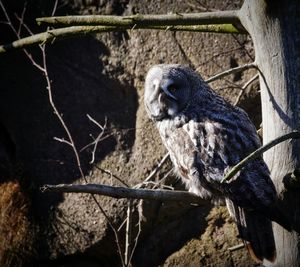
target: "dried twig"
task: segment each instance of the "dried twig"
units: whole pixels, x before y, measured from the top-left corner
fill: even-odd
[[[259,74],[256,74],[256,75],[251,78],[251,79],[247,81],[241,89],[241,90],[238,95],[235,101],[234,105],[236,106],[239,102],[245,91],[247,87],[255,81],[259,76]]]
[[[229,251],[232,252],[239,250],[245,247],[245,244],[243,243],[241,243],[239,244],[228,248]]]
[[[167,153],[161,160],[158,164],[146,178],[143,182],[138,184],[133,187],[136,188],[140,188],[145,184],[153,179],[153,178],[161,168],[165,162],[169,159],[169,153]]]
[[[96,165],[94,167],[104,173],[108,174],[112,177],[113,177],[123,184],[124,186],[129,187],[131,187],[119,177],[112,173],[111,171],[103,169]]]
[[[21,16],[19,20],[19,26],[17,32],[18,35],[22,34],[21,33],[21,31],[24,19],[25,13],[26,12],[27,2],[25,2],[23,8],[23,10]],[[19,17],[15,14],[15,15],[17,18]]]
[[[86,149],[91,146],[93,146],[92,153],[92,158],[90,162],[91,164],[94,163],[95,159],[95,156],[98,145],[100,142],[108,138],[113,135],[112,133],[108,134],[104,136],[103,136],[106,130],[107,126],[107,118],[105,118],[105,122],[103,126],[102,126],[94,119],[88,114],[87,115],[88,119],[98,126],[101,130],[102,131],[98,134],[97,138],[94,139],[94,141],[83,147],[80,151],[80,152]]]
[[[131,262],[132,258],[138,243],[138,239],[139,239],[141,233],[142,221],[144,217],[143,214],[143,210],[142,208],[143,202],[142,198],[138,203],[138,224],[137,222],[138,229],[134,242],[134,243],[131,250],[131,254],[129,259],[129,263]]]
[[[249,63],[242,66],[235,67],[215,75],[204,81],[208,83],[209,83],[214,81],[218,79],[220,79],[231,74],[237,73],[240,72],[247,70],[251,68],[257,68],[257,66],[255,62],[251,62],[253,63]]]
[[[131,199],[128,200],[127,215],[126,226],[125,245],[125,249],[124,258],[125,266],[128,266],[130,263],[131,258],[131,254],[132,248],[131,249],[132,243],[132,216],[133,200]]]
[[[6,19],[7,23],[12,30],[15,34],[18,39],[19,40],[14,42],[19,42],[17,41],[21,40],[21,36],[20,35],[12,23],[10,18],[1,0],[0,1],[0,6],[3,12]],[[31,62],[33,66],[34,66],[42,72],[46,71],[35,61],[30,53],[25,49],[23,49],[24,52],[27,57]],[[0,46],[0,54],[1,52],[1,47],[3,46]]]

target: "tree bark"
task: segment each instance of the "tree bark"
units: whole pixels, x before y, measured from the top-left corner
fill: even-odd
[[[262,106],[263,128],[263,138],[265,143],[279,136],[300,128],[300,52],[300,31],[299,26],[300,2],[296,0],[277,1],[265,0],[246,0],[240,12],[240,18],[243,25],[252,37],[256,55],[256,62],[260,71],[260,82]],[[277,258],[275,266],[285,266],[298,267],[300,264],[299,230],[300,226],[300,196],[299,189],[284,187],[283,181],[288,178],[293,171],[300,168],[300,146],[299,141],[294,140],[279,144],[268,151],[264,154],[264,158],[271,171],[271,176],[281,198],[280,205],[289,218],[295,231],[291,232],[286,231],[278,225],[274,223],[274,232],[277,249]]]

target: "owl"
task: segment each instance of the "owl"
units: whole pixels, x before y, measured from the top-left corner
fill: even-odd
[[[251,152],[261,146],[255,127],[243,110],[230,104],[210,88],[199,75],[186,66],[161,64],[153,66],[148,72],[145,81],[144,103],[149,116],[155,123],[159,131],[163,143],[169,152],[176,173],[181,179],[189,191],[195,193],[201,198],[210,200],[214,203],[225,203],[231,216],[237,224],[240,237],[255,261],[261,262],[265,259],[274,263],[276,256],[276,250],[271,221],[275,221],[290,231],[289,223],[279,210],[277,206],[277,194],[267,166],[262,157],[256,159],[251,162],[228,181],[221,183],[222,179],[230,170],[234,166]]]

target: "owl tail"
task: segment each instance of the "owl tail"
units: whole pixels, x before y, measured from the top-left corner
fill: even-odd
[[[256,262],[261,263],[265,259],[270,262],[274,262],[276,258],[276,250],[271,220],[268,219],[264,214],[257,212],[253,210],[247,210],[239,207],[235,205],[231,201],[231,207],[229,208],[231,215],[235,218],[238,228],[240,237],[243,241],[248,250],[250,255]],[[228,201],[227,204],[228,207]]]

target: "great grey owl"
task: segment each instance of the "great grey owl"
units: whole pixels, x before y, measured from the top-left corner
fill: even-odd
[[[268,168],[261,157],[251,162],[230,180],[223,183],[219,182],[230,169],[251,152],[258,148],[261,144],[255,128],[245,112],[241,109],[231,105],[209,87],[200,76],[184,65],[167,65],[163,64],[154,66],[150,69],[146,77],[144,101],[147,112],[151,119],[155,121],[163,142],[169,152],[175,171],[181,178],[190,192],[194,193],[205,199],[210,199],[215,203],[225,201],[230,214],[237,223],[240,237],[244,242],[253,258],[260,263],[265,259],[272,262],[276,259],[276,251],[271,221],[272,220],[277,222],[286,228],[290,229],[288,222],[276,206],[277,196],[275,188],[270,178]]]

